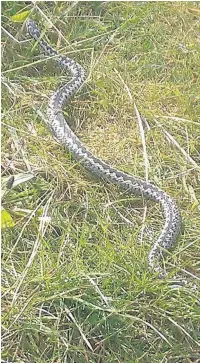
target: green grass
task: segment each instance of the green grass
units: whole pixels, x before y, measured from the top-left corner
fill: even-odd
[[[35,3],[3,1],[2,6],[2,24],[7,33],[2,30],[2,70],[3,74],[2,97],[2,182],[15,174],[15,184],[4,195],[3,206],[13,221],[3,230],[2,287],[2,359],[17,362],[57,363],[70,362],[110,363],[155,362],[183,363],[200,361],[200,331],[199,284],[200,260],[199,237],[200,229],[199,196],[200,127],[199,66],[199,23],[200,7],[198,2],[137,2],[39,2]],[[151,181],[162,188],[178,201],[184,220],[185,229],[176,245],[166,256],[164,261],[168,276],[164,281],[148,270],[147,257],[152,244],[162,227],[163,219],[159,206],[128,195],[117,188],[92,178],[69,154],[61,145],[57,144],[43,122],[49,95],[67,78],[57,69],[53,61],[42,58],[33,41],[20,42],[28,38],[22,22],[14,22],[12,16],[27,10],[31,12],[28,16],[36,19],[51,41],[64,54],[70,54],[86,68],[89,76],[86,84],[66,108],[64,114],[69,116],[70,123],[85,145],[97,155],[120,169],[143,178],[148,174]],[[145,167],[141,137],[136,116],[124,83],[128,87],[140,113],[146,116],[150,127],[145,130],[145,141],[150,168]],[[173,287],[172,281],[175,275],[184,276],[188,283],[182,288]],[[34,177],[16,185],[20,174],[32,173]],[[47,28],[47,18],[53,24]]]

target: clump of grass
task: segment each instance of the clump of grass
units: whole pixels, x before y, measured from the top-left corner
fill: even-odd
[[[3,48],[2,66],[3,72],[2,177],[7,180],[14,174],[16,184],[8,183],[2,204],[13,220],[3,231],[3,264],[2,286],[3,332],[3,360],[25,362],[113,362],[188,362],[200,360],[199,349],[199,309],[198,305],[199,257],[199,120],[200,108],[198,87],[199,81],[197,32],[199,9],[198,3],[66,2],[42,2],[35,4],[20,2],[3,2],[2,26],[7,32],[2,34]],[[147,256],[156,235],[162,227],[162,218],[159,207],[135,197],[128,196],[117,188],[94,179],[76,163],[65,149],[54,141],[42,120],[50,92],[66,79],[64,74],[55,68],[53,61],[42,58],[32,42],[23,42],[27,38],[22,23],[14,23],[12,16],[30,10],[29,16],[37,20],[57,47],[64,54],[70,54],[88,69],[88,82],[66,108],[65,113],[76,132],[84,142],[96,155],[123,170],[145,179],[145,167],[142,142],[135,114],[125,84],[140,112],[148,118],[148,126],[145,130],[146,153],[150,165],[148,178],[165,190],[177,200],[184,218],[185,230],[177,244],[165,259],[165,267],[169,273],[167,280],[160,280],[147,268]],[[170,281],[177,274],[186,278],[189,283],[182,288],[174,288]],[[16,182],[20,174],[24,183]],[[52,26],[47,30],[47,19]]]

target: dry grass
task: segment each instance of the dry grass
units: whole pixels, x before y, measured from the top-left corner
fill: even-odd
[[[2,42],[2,110],[2,177],[4,182],[15,174],[14,184],[10,183],[3,200],[3,206],[12,218],[12,223],[3,230],[3,272],[2,279],[3,343],[2,360],[16,362],[58,363],[69,362],[111,363],[148,362],[200,362],[199,321],[199,293],[193,287],[199,283],[199,159],[200,130],[199,67],[199,3],[113,2],[4,2],[2,4]],[[24,42],[27,38],[23,22],[14,22],[12,16],[24,11],[30,11],[29,16],[37,20],[53,43],[64,54],[70,54],[88,70],[88,82],[66,108],[65,113],[82,141],[97,155],[120,169],[150,180],[165,190],[178,201],[184,220],[185,230],[177,244],[165,259],[165,266],[170,276],[162,282],[147,269],[147,256],[155,236],[159,233],[163,220],[158,206],[127,195],[113,186],[104,184],[88,175],[52,137],[43,121],[50,92],[66,79],[51,59],[42,58],[32,41]],[[143,140],[132,102],[141,113],[147,117],[148,122],[144,128]],[[172,288],[172,280],[175,275],[184,276],[189,283],[183,288]],[[21,173],[25,180],[17,185]]]

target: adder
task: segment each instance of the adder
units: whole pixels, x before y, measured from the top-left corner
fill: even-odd
[[[66,69],[70,72],[72,77],[70,81],[54,92],[49,101],[47,112],[47,123],[56,139],[67,147],[75,159],[79,161],[82,165],[94,175],[100,178],[118,185],[129,193],[143,197],[145,199],[149,199],[160,204],[165,218],[165,222],[159,235],[153,244],[148,257],[148,262],[150,267],[161,275],[163,275],[163,270],[160,264],[160,258],[164,250],[168,249],[174,245],[180,233],[181,227],[181,214],[175,200],[165,192],[151,183],[145,181],[114,168],[92,154],[82,143],[69,126],[63,114],[63,106],[78,90],[85,80],[86,73],[83,67],[74,60],[70,58],[61,55],[48,44],[41,36],[41,31],[33,20],[28,19],[26,23],[28,32],[35,40],[46,55],[54,57],[60,67]]]

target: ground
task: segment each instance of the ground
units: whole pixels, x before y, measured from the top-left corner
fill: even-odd
[[[2,359],[15,362],[59,363],[68,362],[112,363],[153,362],[200,362],[199,262],[200,258],[199,239],[199,172],[200,150],[199,44],[200,7],[198,2],[16,2],[2,1],[2,184],[3,188],[2,211]],[[64,55],[71,56],[82,64],[87,71],[87,81],[64,111],[72,127],[83,142],[94,154],[121,170],[151,181],[172,196],[178,203],[184,222],[183,232],[176,244],[165,256],[163,263],[168,275],[162,280],[148,268],[147,256],[155,239],[164,224],[160,206],[126,194],[118,188],[95,179],[80,166],[65,149],[54,140],[44,121],[49,95],[68,78],[51,59],[44,58],[26,32],[25,21],[27,16],[37,21],[42,30],[42,35]],[[144,138],[138,122],[133,102],[141,115],[145,115],[147,122],[143,124]],[[187,282],[183,287],[178,286],[176,279],[184,277]]]

